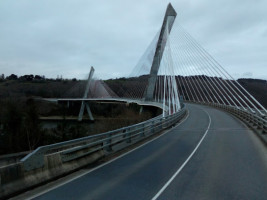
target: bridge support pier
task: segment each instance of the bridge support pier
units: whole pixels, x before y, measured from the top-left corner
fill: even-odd
[[[143,106],[141,106],[139,112],[139,114],[142,114],[143,110]]]
[[[89,102],[82,101],[81,109],[80,110],[79,114],[78,121],[82,121],[82,120],[83,117],[85,106],[89,117],[89,119],[93,121],[94,119],[88,103]]]
[[[82,121],[83,116],[85,107],[86,107],[87,112],[89,116],[89,119],[93,121],[94,119],[88,103],[89,102],[83,101],[82,102],[78,118],[78,121]],[[94,73],[94,69],[92,66],[89,74],[87,83],[85,91],[83,98],[84,99],[86,99],[88,95],[89,90],[91,81],[92,79],[92,77]]]

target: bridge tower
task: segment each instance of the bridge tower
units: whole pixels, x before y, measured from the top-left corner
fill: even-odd
[[[167,8],[165,14],[159,37],[157,43],[156,50],[154,55],[150,72],[148,80],[148,85],[146,90],[144,94],[144,97],[146,101],[153,101],[153,96],[158,72],[165,47],[166,46],[167,38],[164,37],[167,30],[169,35],[171,30],[177,14],[173,7],[172,7],[171,3],[169,3]]]
[[[95,71],[93,67],[92,66],[88,77],[88,78],[86,87],[83,98],[84,100],[82,102],[78,118],[78,121],[82,121],[83,116],[85,107],[86,107],[87,112],[89,116],[89,119],[93,121],[94,119],[89,106],[88,102],[85,101],[86,97],[87,98],[91,82],[94,72]]]

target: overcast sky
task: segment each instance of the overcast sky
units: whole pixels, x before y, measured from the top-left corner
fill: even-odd
[[[56,77],[61,74],[65,78],[85,78],[89,71],[91,66],[95,66],[97,77],[104,79],[128,76],[161,26],[165,10],[169,1],[165,0],[62,0],[0,0],[0,73],[7,75],[13,73],[18,75],[31,74],[45,75],[47,77]],[[176,0],[171,1],[178,14],[177,19],[188,32],[227,70],[236,78],[242,77],[267,79],[267,0]]]

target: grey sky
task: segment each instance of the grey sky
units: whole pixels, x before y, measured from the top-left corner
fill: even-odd
[[[92,64],[95,68],[97,76],[104,79],[125,76],[129,74],[159,29],[161,25],[166,7],[169,1],[165,0],[96,0],[1,0],[0,5],[0,73],[7,75],[14,73],[19,75],[30,74],[39,74],[48,77],[55,77],[60,74],[67,78],[84,78],[88,73]],[[267,11],[267,1],[263,0],[178,0],[171,1],[178,14],[177,18],[187,31],[236,78],[243,77],[267,79]]]

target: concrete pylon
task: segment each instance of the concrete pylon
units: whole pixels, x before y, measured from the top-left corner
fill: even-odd
[[[165,40],[164,35],[165,31],[168,31],[169,34],[171,30],[177,14],[173,7],[172,7],[171,3],[169,3],[165,13],[165,15],[161,29],[157,44],[156,49],[153,60],[152,64],[148,81],[148,85],[146,90],[144,94],[144,97],[146,101],[153,101],[153,96],[159,68],[160,64],[167,41]],[[168,29],[168,30],[165,29],[169,28]],[[168,23],[168,27],[167,25]]]
[[[94,120],[93,116],[90,109],[88,102],[87,102],[84,100],[83,99],[81,106],[79,114],[78,121],[82,121],[83,116],[85,107],[86,107],[87,112],[89,116],[90,120]],[[86,99],[88,95],[89,90],[91,81],[94,73],[94,69],[92,66],[89,74],[87,83],[83,98],[84,99]]]

